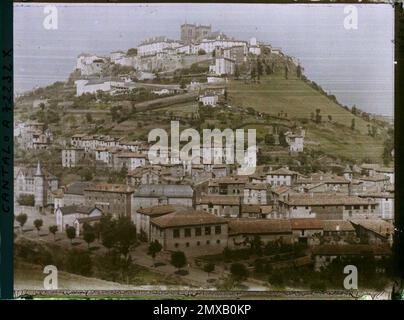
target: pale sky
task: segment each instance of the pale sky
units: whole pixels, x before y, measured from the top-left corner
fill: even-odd
[[[42,26],[45,16],[43,4],[27,4],[15,3],[14,8],[15,90],[20,92],[66,79],[68,75],[74,68],[77,55],[83,52],[104,54],[121,49],[126,50],[137,45],[146,38],[163,35],[175,39],[180,38],[180,25],[185,22],[203,24],[211,24],[213,29],[222,31],[229,36],[245,40],[254,37],[275,47],[281,47],[284,52],[299,59],[305,70],[305,74],[339,99],[344,104],[350,106],[355,105],[368,112],[393,115],[393,8],[389,5],[355,5],[358,11],[358,30],[348,30],[344,29],[344,4],[330,5],[286,4],[282,5],[266,4],[103,4],[68,5],[57,4],[58,14],[58,30],[47,30]]]

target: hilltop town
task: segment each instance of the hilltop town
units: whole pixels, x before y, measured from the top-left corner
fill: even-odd
[[[129,285],[161,284],[228,289],[236,287],[293,288],[342,288],[343,266],[349,263],[370,268],[367,286],[384,287],[388,280],[394,227],[394,208],[393,131],[390,124],[355,107],[345,106],[304,75],[304,68],[297,59],[255,38],[247,40],[234,39],[205,25],[183,24],[180,29],[180,40],[157,37],[145,40],[134,47],[105,56],[89,53],[80,54],[68,79],[17,97],[15,103],[15,224],[17,265],[51,263],[68,272]],[[226,162],[227,146],[212,140],[211,162],[199,156],[190,161],[174,160],[172,148],[161,149],[159,156],[167,161],[159,163],[150,162],[151,143],[147,134],[156,127],[169,131],[173,123],[178,123],[182,129],[192,128],[201,134],[204,129],[255,129],[257,144],[255,173],[240,175],[237,164]]]

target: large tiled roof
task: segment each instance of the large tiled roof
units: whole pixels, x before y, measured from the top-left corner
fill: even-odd
[[[261,206],[257,204],[244,204],[242,205],[241,206],[241,212],[244,213],[261,213]]]
[[[227,220],[210,213],[203,211],[194,210],[191,208],[188,210],[178,211],[152,219],[151,222],[156,225],[163,228],[176,227],[197,225],[212,224],[222,224],[227,223]]]
[[[134,195],[136,197],[158,197],[162,196],[171,197],[184,197],[188,198],[193,196],[193,191],[190,185],[165,184],[167,185],[159,184],[145,184],[140,186],[135,192]]]
[[[298,173],[294,171],[292,171],[286,168],[279,168],[279,169],[271,171],[266,174],[271,175],[298,175]]]
[[[280,194],[290,191],[293,192],[293,191],[290,187],[283,185],[281,186],[276,186],[271,189],[272,192],[279,195]]]
[[[86,188],[85,187],[85,191],[93,191],[106,192],[125,193],[131,193],[133,192],[133,188],[127,185],[123,184],[115,184],[101,183],[103,184],[98,184],[90,186]]]
[[[260,190],[266,190],[268,189],[268,185],[267,184],[259,183],[248,183],[245,185],[245,189]]]
[[[214,182],[221,184],[244,184],[248,183],[248,177],[246,176],[224,176],[226,177],[221,177],[214,180]]]
[[[76,214],[76,213],[89,215],[95,208],[95,207],[86,206],[78,205],[72,205],[68,206],[60,207],[59,210],[61,211],[62,215]]]
[[[84,191],[86,188],[90,188],[93,184],[92,182],[84,182],[78,181],[80,182],[74,182],[66,186],[65,189],[64,193],[67,194],[84,195]]]
[[[291,233],[292,231],[290,221],[281,219],[277,220],[263,219],[229,219],[229,235],[250,234],[278,234]]]
[[[293,218],[295,219],[290,219],[291,228],[294,229],[323,229],[323,225],[322,221],[319,220],[314,218]]]
[[[208,203],[223,205],[239,205],[240,203],[240,198],[239,196],[227,195],[214,195],[208,194],[210,195],[205,195],[200,198],[198,202],[200,204],[210,204]]]
[[[344,220],[322,220],[323,227],[324,231],[355,231],[355,229],[352,224],[348,221]]]
[[[167,205],[161,205],[145,208],[141,208],[137,210],[137,212],[145,215],[152,216],[157,216],[171,213],[177,211],[179,208],[179,206],[169,204]]]
[[[375,182],[386,181],[390,178],[383,174],[375,174],[377,175],[370,176],[366,176],[358,178],[359,180],[366,181]]]
[[[301,206],[306,206],[333,205],[366,205],[375,203],[371,200],[361,198],[357,196],[349,196],[341,194],[333,193],[292,193],[287,196],[280,198],[280,201],[287,203],[288,205]]]
[[[394,228],[393,224],[384,220],[380,219],[351,219],[353,220],[349,220],[355,225],[358,225],[373,232],[385,237],[393,233],[394,229]]]

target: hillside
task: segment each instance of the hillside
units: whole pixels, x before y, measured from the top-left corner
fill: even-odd
[[[353,114],[349,108],[338,103],[334,96],[329,96],[317,85],[304,76],[298,77],[297,67],[291,62],[290,58],[265,52],[258,58],[250,57],[249,61],[240,67],[242,74],[247,75],[260,64],[262,70],[260,80],[230,80],[226,83],[227,93],[227,104],[233,108],[217,108],[204,112],[204,120],[199,124],[200,111],[196,99],[196,92],[162,98],[154,96],[142,89],[137,90],[138,96],[127,97],[123,100],[109,99],[106,95],[74,97],[74,89],[70,84],[59,82],[20,98],[16,101],[15,118],[22,120],[33,119],[45,122],[56,136],[69,139],[71,133],[108,134],[122,138],[147,140],[147,135],[150,130],[157,127],[169,129],[170,120],[181,118],[183,127],[249,128],[257,128],[257,139],[262,142],[268,134],[271,126],[284,131],[301,127],[306,131],[306,150],[319,152],[349,162],[382,162],[382,158],[387,131],[392,125],[383,118],[359,112]],[[45,111],[31,109],[33,99],[46,98],[50,99],[50,107]],[[64,101],[72,101],[73,107],[65,109],[57,105]],[[287,79],[285,75],[285,65],[289,69]],[[271,150],[272,145],[264,145],[265,149]],[[118,109],[114,120],[113,108]],[[263,115],[255,114],[254,110]]]
[[[245,107],[251,107],[260,112],[282,118],[291,125],[300,125],[306,129],[306,136],[309,140],[320,144],[315,148],[327,154],[354,160],[361,160],[366,159],[377,162],[382,161],[382,155],[387,124],[383,126],[372,121],[367,121],[361,117],[354,115],[348,110],[338,104],[319,90],[314,89],[309,82],[290,75],[288,80],[281,74],[262,76],[258,83],[250,81],[232,80],[228,86],[228,97],[229,104]],[[378,129],[375,137],[369,136],[369,126],[374,126]],[[321,123],[313,121],[317,109],[320,109]],[[351,130],[352,119],[355,119],[355,129]]]

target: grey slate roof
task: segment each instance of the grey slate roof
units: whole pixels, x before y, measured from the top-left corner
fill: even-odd
[[[185,185],[169,184],[165,185],[159,184],[144,184],[139,187],[139,189],[134,192],[134,197],[164,197],[191,198],[193,195],[193,190],[190,185]]]

